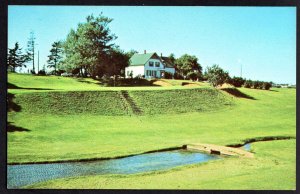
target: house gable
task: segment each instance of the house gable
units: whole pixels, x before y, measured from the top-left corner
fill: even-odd
[[[130,63],[129,67],[130,66],[144,66],[155,53],[139,54],[135,53],[137,54],[135,54],[131,57],[129,61]]]

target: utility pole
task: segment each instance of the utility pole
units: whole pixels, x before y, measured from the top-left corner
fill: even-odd
[[[241,71],[240,76],[242,79],[242,63],[241,66]]]
[[[38,51],[38,73],[39,71],[39,49]]]

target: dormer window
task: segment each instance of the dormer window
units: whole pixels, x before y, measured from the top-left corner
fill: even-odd
[[[149,66],[152,67],[153,67],[154,63],[153,61],[149,61]]]

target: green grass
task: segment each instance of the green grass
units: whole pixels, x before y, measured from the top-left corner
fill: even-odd
[[[197,112],[208,111],[213,111],[224,108],[232,106],[233,102],[230,98],[222,93],[218,90],[211,88],[196,88],[198,89],[174,90],[152,91],[130,91],[130,95],[132,96],[136,103],[142,110],[146,114],[162,114],[179,113],[192,112],[199,111]]]
[[[280,135],[295,136],[296,121],[295,96],[295,90],[291,89],[278,89],[277,92],[271,91],[264,91],[248,89],[242,89],[243,92],[256,98],[258,100],[240,99],[235,99],[235,107],[228,109],[224,109],[212,112],[199,112],[179,114],[165,114],[141,116],[100,116],[93,114],[66,114],[62,116],[57,114],[50,114],[19,112],[10,112],[8,116],[8,121],[13,122],[14,125],[23,127],[29,130],[28,132],[14,132],[8,134],[8,162],[22,162],[63,160],[87,158],[102,157],[112,157],[137,153],[157,149],[198,142],[224,145],[236,143],[240,143],[244,139],[255,137],[272,136]]]
[[[121,97],[121,93],[118,91],[106,91],[102,92],[94,91],[71,91],[65,92],[54,92],[32,93],[16,94],[14,99],[15,103],[21,106],[21,111],[25,113],[34,114],[52,114],[56,115],[75,114],[85,114],[108,115],[123,115],[130,114],[130,110],[122,100]]]
[[[205,190],[217,189],[228,190],[226,189],[242,190],[246,189],[255,190],[296,190],[296,156],[295,154],[296,140],[280,140],[278,141],[261,142],[252,144],[252,151],[255,152],[255,158],[228,158],[211,162],[186,166],[177,167],[170,170],[160,171],[130,175],[95,175],[58,179],[26,187],[29,188],[37,188],[72,189],[76,188],[89,189],[207,189]]]
[[[21,106],[21,111],[25,113],[36,114],[53,114],[57,115],[72,114],[85,114],[108,115],[112,115],[116,116],[121,115],[132,115],[132,111],[125,99],[122,98],[121,91],[60,91],[50,91],[46,92],[22,93],[15,94],[14,102]],[[154,90],[142,91],[129,91],[130,95],[138,106],[146,115],[151,114],[182,113],[189,112],[194,112],[213,111],[233,105],[233,101],[227,96],[222,93],[218,90],[211,88],[199,88],[195,89],[152,91]]]
[[[30,131],[8,132],[8,163],[68,160],[121,156],[170,147],[179,146],[189,143],[209,143],[223,145],[240,143],[245,139],[268,136],[296,136],[296,89],[276,89],[270,91],[240,88],[241,92],[256,99],[238,98],[234,97],[224,91],[217,91],[207,86],[189,89],[183,86],[161,87],[133,87],[107,88],[100,87],[96,89],[86,87],[87,83],[72,80],[64,84],[57,81],[51,86],[46,83],[34,86],[42,88],[52,87],[58,90],[60,86],[63,91],[55,91],[20,89],[9,89],[10,93],[16,94],[15,101],[21,104],[22,112],[8,112],[8,121]],[[90,177],[80,185],[75,179],[45,185],[51,187],[62,187],[69,188],[72,182],[78,188],[99,188],[169,188],[176,189],[180,188],[233,189],[237,188],[248,189],[295,189],[295,142],[290,140],[267,144],[263,142],[254,144],[255,159],[232,159],[209,163],[192,167],[185,167],[156,174],[149,175],[123,176],[119,175]],[[144,112],[143,116],[128,115],[112,116],[116,112],[124,111],[122,104],[116,96],[125,88]],[[33,87],[33,83],[29,80],[22,82],[16,74],[8,74],[9,82],[23,88]],[[205,182],[200,174],[209,168],[214,172],[214,176],[204,176],[210,180]],[[195,111],[202,107],[211,107],[217,106],[214,111]],[[82,103],[82,99],[91,99],[90,105]],[[279,147],[286,147],[287,153],[281,153]],[[38,102],[43,102],[38,109],[32,108]],[[108,113],[99,114],[105,105]],[[154,104],[157,97],[162,106]],[[232,106],[224,105],[225,101],[231,102]],[[168,114],[181,111],[185,113],[175,114]],[[73,95],[69,95],[71,91],[78,91]],[[280,165],[276,165],[274,160],[278,160]],[[138,183],[129,183],[136,179]],[[166,106],[169,101],[173,106]],[[279,155],[275,157],[277,149]],[[223,169],[221,173],[216,169]],[[207,95],[205,99],[200,96]],[[181,101],[188,98],[187,102]],[[60,104],[65,104],[62,109]],[[111,89],[111,92],[103,92]],[[75,107],[81,104],[81,108]],[[192,93],[194,98],[189,97]],[[81,93],[84,97],[80,98]],[[274,153],[271,148],[274,147]],[[286,156],[285,160],[281,158]]]
[[[106,87],[102,86],[100,81],[94,80],[90,78],[76,78],[56,76],[38,76],[27,74],[8,73],[8,78],[9,92],[16,94],[21,93],[34,93],[32,92],[38,93],[49,92],[50,90],[55,91],[92,91],[90,90],[97,91],[111,91],[111,90],[115,91],[126,90],[165,90],[165,89],[169,90],[170,88],[175,89],[187,89],[187,86],[181,86],[181,82],[191,82],[186,80],[165,80],[166,82],[170,82],[172,86],[170,87],[149,86],[127,87]],[[208,83],[198,83],[199,86],[194,86],[191,88],[208,87]],[[9,85],[14,84],[12,85],[19,88],[13,88]]]
[[[54,90],[67,90],[71,89],[78,90],[96,90],[100,88],[99,82],[94,80],[90,78],[72,78],[68,77],[52,76],[37,76],[29,74],[23,74],[9,73],[8,76],[8,82],[17,86],[17,87],[24,88],[49,89]]]

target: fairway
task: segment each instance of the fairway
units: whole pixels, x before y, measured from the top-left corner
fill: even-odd
[[[285,88],[266,90],[239,88],[237,90],[249,98],[237,97],[223,90],[213,88],[204,83],[191,87],[180,86],[182,82],[170,81],[168,86],[138,87],[104,87],[88,78],[79,80],[74,78],[54,77],[43,77],[27,75],[8,74],[8,82],[12,87],[7,91],[13,95],[12,102],[19,109],[8,111],[8,122],[22,129],[8,131],[8,163],[27,163],[72,160],[95,158],[111,158],[178,146],[191,143],[205,143],[221,145],[229,145],[241,143],[247,139],[252,138],[272,136],[296,136],[296,90]],[[295,189],[296,172],[295,167],[295,140],[280,140],[254,143],[250,150],[255,153],[254,159],[244,158],[232,158],[200,164],[177,167],[173,169],[133,175],[114,175],[79,177],[54,180],[28,187],[33,188],[118,188],[205,189]],[[209,172],[211,176],[202,176]],[[268,181],[272,177],[273,181]]]

